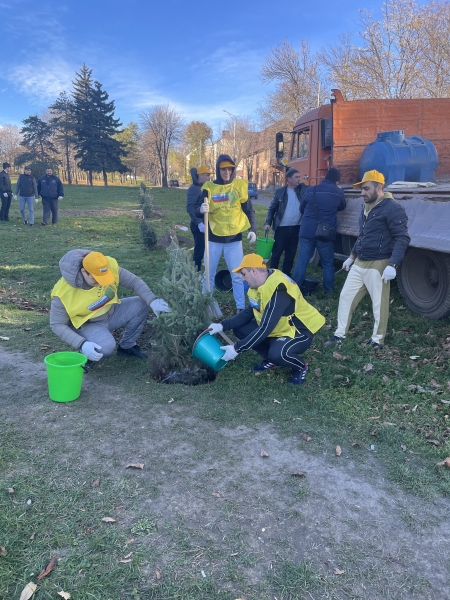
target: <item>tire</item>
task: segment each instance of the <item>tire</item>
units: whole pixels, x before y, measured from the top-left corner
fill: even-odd
[[[404,260],[400,267],[397,277],[398,286],[403,299],[410,310],[429,319],[437,319],[450,315],[450,255],[423,249],[410,248],[406,253]]]

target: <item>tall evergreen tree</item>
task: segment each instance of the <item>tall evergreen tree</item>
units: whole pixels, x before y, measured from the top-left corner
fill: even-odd
[[[20,132],[24,138],[19,144],[28,150],[18,156],[15,161],[16,165],[22,165],[26,163],[50,163],[55,162],[55,155],[57,151],[52,141],[53,130],[51,125],[42,120],[36,115],[29,117],[23,121],[24,125]]]
[[[72,177],[70,165],[70,156],[69,152],[70,148],[76,141],[75,132],[74,103],[64,90],[54,103],[49,107],[51,112],[54,116],[50,122],[56,133],[56,139],[63,144],[66,161],[68,184],[72,185]]]
[[[127,154],[121,142],[114,137],[119,133],[121,125],[120,120],[114,118],[115,105],[113,101],[108,101],[109,96],[98,81],[92,82],[92,72],[84,64],[79,75],[77,72],[77,79],[74,83],[74,99],[76,123],[75,127],[77,138],[76,146],[78,150],[76,158],[80,159],[78,165],[81,169],[89,172],[90,183],[92,186],[92,172],[99,172],[103,174],[104,185],[107,186],[107,172],[114,172],[124,173],[129,169],[122,163],[121,158]]]

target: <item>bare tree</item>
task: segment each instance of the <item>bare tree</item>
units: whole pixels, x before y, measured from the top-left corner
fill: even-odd
[[[421,72],[422,78],[422,86],[424,90],[424,95],[440,98],[450,96],[450,3],[435,3],[433,2],[424,8],[424,17],[422,23],[423,36],[422,41],[425,45],[423,68]]]
[[[152,135],[148,137],[147,143],[151,144],[157,156],[161,173],[162,187],[168,187],[168,160],[169,150],[177,144],[181,140],[183,131],[183,122],[182,115],[168,104],[164,105],[158,105],[144,111],[139,116],[144,131],[151,132]]]
[[[277,122],[286,128],[291,128],[293,123],[304,113],[322,103],[328,93],[328,85],[321,70],[321,65],[318,56],[311,51],[308,40],[302,39],[299,51],[293,48],[287,38],[271,51],[261,69],[260,78],[264,84],[276,83],[275,89],[267,94],[259,109],[261,122],[264,128]]]
[[[19,129],[16,125],[8,124],[0,127],[0,158],[1,162],[8,162],[13,165],[17,156],[21,153],[22,149],[20,145],[22,138]]]
[[[426,43],[424,39],[425,22],[431,24],[429,15],[430,9],[420,5],[413,0],[387,0],[381,7],[382,18],[378,21],[368,10],[360,10],[359,24],[361,29],[357,35],[361,43],[353,43],[351,34],[341,34],[340,42],[324,51],[321,56],[324,63],[330,71],[329,76],[347,99],[366,98],[399,98],[422,97],[425,92],[424,80],[430,76],[424,70],[426,59]]]

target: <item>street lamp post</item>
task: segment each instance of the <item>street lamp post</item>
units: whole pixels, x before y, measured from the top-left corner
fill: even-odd
[[[235,115],[224,109],[223,110],[223,111],[231,116],[233,120],[233,152],[234,154],[233,159],[235,163],[236,161],[236,123],[237,119]]]

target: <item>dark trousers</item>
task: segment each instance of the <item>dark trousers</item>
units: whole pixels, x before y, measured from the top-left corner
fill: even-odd
[[[303,368],[305,363],[300,356],[309,349],[314,336],[310,333],[297,333],[294,338],[284,337],[267,337],[263,342],[252,348],[264,358],[277,365],[283,367],[289,367],[295,370],[299,370]],[[255,319],[240,327],[233,330],[234,333],[239,340],[242,340],[255,330],[258,326]]]
[[[54,198],[42,197],[43,211],[43,223],[48,224],[50,216],[50,211],[52,215],[52,224],[56,224],[58,220],[58,199]]]
[[[205,244],[204,233],[200,232],[196,223],[190,222],[190,228],[194,238],[194,244],[193,259],[197,267],[198,271],[201,271],[201,265],[204,254],[205,248]]]
[[[11,193],[8,193],[8,196],[6,198],[1,192],[1,203],[0,216],[0,220],[9,220],[9,211],[11,203],[12,195]]]
[[[271,253],[270,266],[272,268],[277,269],[283,252],[284,252],[284,258],[282,272],[289,276],[290,276],[297,248],[299,232],[300,225],[295,226],[279,226],[274,233],[274,238],[275,242]]]

